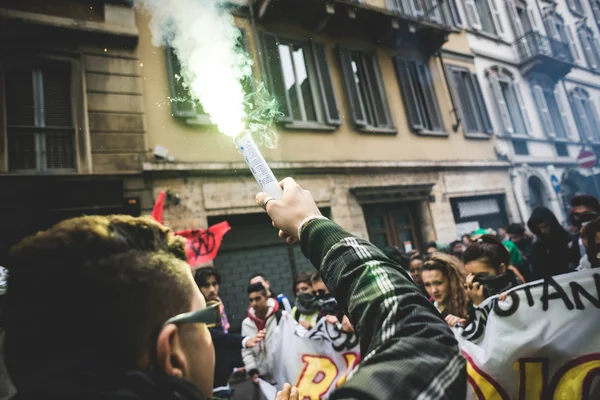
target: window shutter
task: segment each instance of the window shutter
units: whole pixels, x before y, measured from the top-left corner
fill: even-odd
[[[596,60],[596,68],[600,67],[600,42],[599,42],[597,37],[593,35],[592,39],[593,43],[592,44],[592,52]]]
[[[521,111],[521,115],[523,119],[525,127],[527,132],[530,133],[532,132],[532,126],[527,112],[527,108],[525,103],[523,99],[521,91],[518,85],[514,83],[510,84],[512,85],[519,103],[519,107]]]
[[[319,90],[325,114],[325,122],[330,125],[341,125],[341,119],[331,77],[325,46],[321,43],[311,41],[311,45],[319,86]]]
[[[506,133],[514,134],[514,129],[507,106],[499,81],[496,76],[490,76],[489,79],[491,88],[495,97],[496,103],[497,108],[500,116],[502,126],[502,130]]]
[[[411,65],[414,69],[414,62],[405,60],[397,57],[394,60],[399,81],[404,104],[409,122],[413,130],[418,131],[425,129],[425,125],[421,111],[419,107],[419,103],[416,92],[415,87],[416,82],[412,81],[410,71]]]
[[[475,73],[470,73],[471,82],[475,91],[475,96],[478,106],[478,110],[484,124],[483,128],[485,132],[491,135],[494,131],[486,104],[484,100],[483,95],[479,81]]]
[[[568,136],[573,139],[576,139],[574,132],[571,125],[570,120],[567,113],[567,108],[563,100],[561,91],[558,88],[554,90],[554,94],[557,106],[564,126]]]
[[[181,74],[181,66],[173,49],[167,46],[165,50],[167,65],[167,69],[169,84],[171,108],[173,116],[180,118],[195,118],[198,114],[196,105],[189,94],[187,88],[184,84]]]
[[[402,10],[401,4],[399,0],[386,0],[386,3],[387,9],[396,13],[400,13],[404,12]]]
[[[43,148],[46,169],[71,169],[75,168],[74,137],[71,102],[71,73],[69,64],[63,64],[43,69],[44,121],[46,127],[62,128],[65,131],[52,132],[48,132],[43,135],[45,144]]]
[[[471,28],[478,30],[482,30],[482,24],[475,4],[475,0],[464,0],[464,3],[463,3],[467,21]]]
[[[546,29],[547,33],[547,35],[551,38],[562,42],[563,41],[561,36],[558,30],[553,16],[549,14],[544,20],[544,25]]]
[[[556,134],[553,122],[550,113],[548,105],[545,98],[543,88],[539,85],[532,85],[532,90],[544,131],[545,135],[552,137],[556,137]]]
[[[278,38],[274,35],[263,33],[262,36],[264,51],[265,66],[267,71],[268,76],[266,77],[268,86],[279,102],[280,111],[284,113],[284,117],[280,118],[280,121],[285,122],[292,122],[293,119],[289,101],[288,101],[278,47],[279,43]]]
[[[429,68],[426,64],[417,61],[416,66],[417,72],[422,90],[425,97],[426,112],[429,116],[432,131],[445,131],[443,124],[435,91]]]
[[[575,37],[570,26],[565,26],[565,31],[569,42],[569,46],[571,50],[574,60],[576,64],[580,64],[581,62],[581,58],[575,39]]]
[[[379,107],[377,104],[377,100],[375,100],[376,107],[375,112],[376,118],[378,121],[378,127],[392,128],[393,126],[391,115],[388,103],[383,80],[376,53],[371,54],[373,55],[366,56],[366,63],[371,65],[374,79],[370,84],[372,88],[374,97],[379,96]]]
[[[493,22],[496,28],[497,33],[501,36],[505,36],[505,31],[501,21],[500,13],[497,5],[496,0],[487,0],[489,4],[491,13],[492,15]],[[482,1],[484,0],[480,0],[478,1]]]
[[[527,10],[528,15],[532,30],[536,32],[539,32],[540,30],[537,20],[536,15],[532,7],[528,7]]]
[[[589,101],[589,105],[594,119],[593,124],[594,127],[593,132],[594,140],[599,141],[600,141],[600,115],[598,111],[597,104],[596,104],[598,101],[595,102],[591,100],[587,100]]]
[[[600,1],[598,0],[590,0],[591,7],[597,24],[600,25]]]
[[[592,44],[589,39],[589,37],[585,29],[579,29],[579,36],[583,49],[583,51],[587,61],[589,67],[594,69],[597,68],[596,58],[592,50]]]
[[[443,6],[442,1],[449,1],[447,0],[425,0],[424,3],[425,4],[424,11],[429,14],[424,17],[429,20],[440,24],[444,23],[442,17],[442,8]]]
[[[339,47],[339,52],[340,62],[346,88],[348,100],[354,123],[359,127],[363,127],[367,125],[367,120],[365,114],[364,108],[356,82],[352,66],[352,50],[343,47]]]
[[[518,14],[517,8],[514,0],[505,0],[505,3],[508,15],[511,22],[516,39],[521,39],[524,35],[525,32]]]
[[[590,140],[591,138],[590,126],[587,118],[585,110],[580,100],[572,91],[569,95],[569,99],[574,115],[576,124],[578,127],[581,139],[586,140]]]

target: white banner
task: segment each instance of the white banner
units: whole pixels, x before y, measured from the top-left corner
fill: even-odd
[[[477,312],[476,320],[463,331],[455,330],[461,348],[468,361],[467,367],[469,384],[468,398],[482,400],[506,400],[510,399],[527,400],[553,399],[558,400],[600,400],[600,270],[587,270],[558,276],[518,287],[509,292],[507,300],[501,303],[497,298],[488,299]]]
[[[348,373],[358,365],[360,357],[358,338],[355,334],[342,331],[340,325],[332,325],[321,319],[313,329],[308,331],[303,328],[288,314],[284,313],[269,346],[270,351],[269,366],[277,383],[277,390],[281,390],[284,383],[289,383],[296,386],[304,398],[317,399],[326,399],[328,394],[345,382]],[[263,395],[268,396],[267,391],[263,390]]]

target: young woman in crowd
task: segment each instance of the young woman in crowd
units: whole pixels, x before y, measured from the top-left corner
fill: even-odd
[[[421,274],[422,281],[427,292],[432,300],[434,305],[440,312],[445,321],[451,326],[458,324],[464,326],[468,325],[470,312],[469,305],[469,299],[465,290],[464,285],[466,274],[460,261],[456,257],[437,252],[432,254],[428,260],[423,264]]]
[[[472,241],[463,254],[463,260],[466,270],[469,274],[466,279],[465,284],[466,291],[473,304],[477,306],[483,302],[486,298],[498,294],[503,294],[508,290],[523,283],[517,276],[510,264],[510,255],[508,250],[499,239],[492,235],[482,235]]]

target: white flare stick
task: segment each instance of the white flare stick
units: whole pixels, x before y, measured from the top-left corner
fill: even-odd
[[[249,133],[245,132],[235,138],[234,141],[238,149],[241,153],[245,161],[263,192],[265,192],[276,199],[282,199],[282,190],[272,171]]]

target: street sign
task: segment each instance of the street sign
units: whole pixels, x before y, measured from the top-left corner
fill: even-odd
[[[577,158],[577,162],[580,167],[583,168],[593,168],[596,164],[598,160],[598,159],[595,153],[591,151],[587,150],[582,150]]]
[[[556,175],[552,174],[550,178],[552,186],[554,190],[557,194],[560,194],[561,186],[558,178]]]

